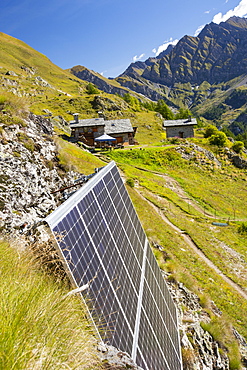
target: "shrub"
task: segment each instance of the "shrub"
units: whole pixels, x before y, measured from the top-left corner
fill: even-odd
[[[242,223],[238,228],[238,233],[243,234],[247,234],[247,223]]]
[[[96,86],[91,83],[88,83],[87,87],[86,85],[86,90],[87,94],[98,94],[99,92],[99,91],[96,87]]]
[[[217,133],[210,136],[209,138],[209,142],[211,145],[215,145],[219,147],[223,147],[226,146],[227,142],[227,138],[225,133],[220,131],[217,132]]]
[[[218,133],[218,130],[216,126],[212,125],[208,125],[205,129],[203,134],[205,138],[208,138]]]
[[[235,141],[232,146],[232,150],[233,150],[237,153],[241,153],[244,147],[244,143],[241,141]]]
[[[132,188],[134,188],[134,184],[135,186],[134,181],[132,178],[128,178],[126,181],[126,184],[130,186]]]

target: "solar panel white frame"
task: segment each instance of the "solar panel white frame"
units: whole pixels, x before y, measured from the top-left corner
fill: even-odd
[[[59,250],[64,259],[66,268],[76,288],[89,283],[89,288],[86,295],[91,315],[103,341],[117,348],[130,354],[134,361],[145,370],[155,369],[180,370],[182,366],[176,309],[169,292],[150,247],[148,241],[120,175],[114,162],[111,162],[101,170],[80,189],[52,213],[46,219],[56,239]]]

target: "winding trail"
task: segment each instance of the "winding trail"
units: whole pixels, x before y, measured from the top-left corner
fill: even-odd
[[[189,197],[189,196],[181,186],[177,180],[166,174],[150,170],[140,167],[132,165],[129,165],[141,171],[152,173],[158,176],[163,178],[166,182],[166,186],[175,193],[188,204],[190,205],[199,212],[205,216],[215,219],[220,218],[212,214],[207,212],[193,199]]]
[[[204,262],[220,276],[223,280],[240,294],[243,298],[247,300],[247,294],[239,285],[235,283],[229,278],[225,275],[222,272],[217,266],[213,264],[211,260],[205,256],[205,255],[196,245],[193,241],[191,237],[182,230],[180,229],[169,220],[160,209],[142,195],[140,191],[135,188],[135,190],[143,200],[145,200],[156,212],[162,219],[162,220],[182,236],[186,243]]]
[[[141,171],[152,173],[156,175],[161,177],[166,180],[166,186],[175,193],[189,205],[191,206],[200,213],[206,217],[213,219],[217,219],[222,220],[222,217],[216,215],[208,212],[197,203],[194,199],[189,196],[181,186],[178,181],[171,177],[170,175],[154,171],[140,167],[133,165],[128,164],[131,166]],[[231,219],[229,217],[228,221],[246,221],[246,219],[235,219],[237,218]]]

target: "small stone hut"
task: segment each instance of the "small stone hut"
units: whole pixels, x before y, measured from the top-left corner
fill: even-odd
[[[174,137],[183,138],[194,137],[194,126],[198,124],[197,123],[196,118],[192,118],[190,117],[186,119],[172,120],[166,120],[164,121],[163,126],[166,130],[167,139],[168,138]]]

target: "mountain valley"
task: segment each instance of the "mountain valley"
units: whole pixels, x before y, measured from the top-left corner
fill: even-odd
[[[234,151],[233,143],[247,132],[247,84],[246,69],[247,19],[234,17],[223,23],[207,25],[197,37],[184,36],[175,47],[170,47],[157,57],[134,63],[116,79],[106,79],[99,74],[79,65],[66,71],[53,64],[50,60],[21,41],[0,32],[0,164],[1,172],[0,217],[1,239],[20,253],[38,244],[43,248],[47,241],[38,223],[65,200],[66,194],[57,190],[74,185],[74,181],[83,175],[87,175],[111,160],[116,162],[149,240],[160,268],[178,308],[181,343],[184,369],[233,370],[247,369],[247,278],[247,215],[246,210],[247,152],[244,147],[238,153]],[[71,142],[69,122],[75,112],[82,118],[96,118],[101,111],[107,119],[129,118],[137,130],[136,137],[138,144],[108,151],[97,149],[92,153],[80,144]],[[163,100],[175,115],[189,110],[198,121],[195,137],[186,139],[172,138],[167,140],[163,125],[164,116],[155,108],[158,100]],[[47,359],[46,339],[39,339],[38,334],[36,340],[28,342],[26,347],[20,343],[14,359],[23,368],[41,368]],[[113,369],[136,368],[132,363],[118,363],[121,353],[115,353],[114,360],[107,358],[112,349],[101,352],[104,360],[93,363],[92,369]],[[70,353],[61,356],[56,364],[66,363],[65,367],[88,369],[99,354],[95,341],[90,348],[93,354],[84,365],[76,365]],[[204,134],[210,124],[228,134],[223,146],[212,144]],[[13,348],[10,342],[9,352],[0,358],[0,367],[9,369]],[[21,361],[26,348],[31,348],[25,367]],[[38,272],[40,279],[53,276],[49,270]],[[9,296],[2,294],[3,307],[10,304]]]

